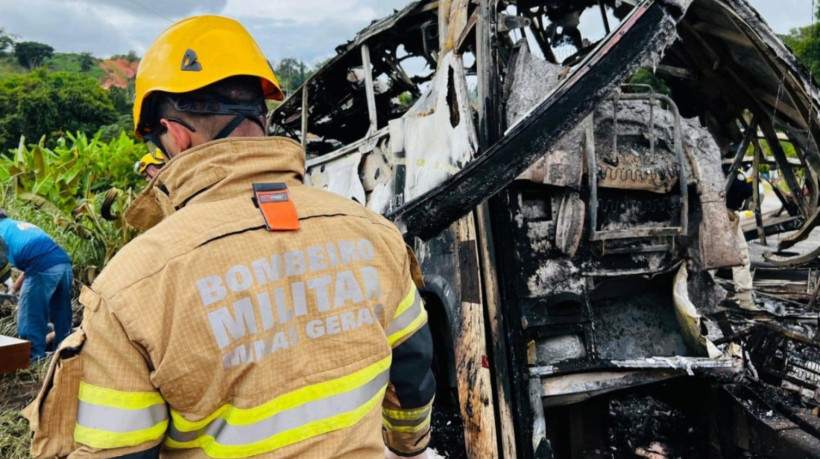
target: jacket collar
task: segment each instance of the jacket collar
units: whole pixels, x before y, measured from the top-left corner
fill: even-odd
[[[300,144],[291,139],[282,137],[246,137],[222,139],[193,148],[166,164],[135,200],[125,213],[126,220],[138,229],[147,230],[177,210],[192,203],[214,201],[252,193],[251,182],[282,182],[289,186],[302,185],[305,166],[305,152]]]

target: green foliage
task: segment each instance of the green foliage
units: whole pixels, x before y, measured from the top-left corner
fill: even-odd
[[[779,141],[780,145],[784,152],[787,157],[795,158],[798,157],[796,150],[792,143],[787,141]],[[760,144],[763,151],[766,156],[773,156],[772,150],[767,140],[760,140]],[[753,154],[753,148],[750,144],[748,156],[749,155]]]
[[[787,35],[780,37],[784,42],[794,53],[810,72],[816,82],[820,83],[820,22],[809,26],[791,29]],[[820,4],[815,15],[820,21]]]
[[[0,54],[0,80],[8,76],[26,73],[28,70],[17,63],[13,56],[9,55],[5,55]]]
[[[279,82],[283,92],[289,93],[295,90],[305,82],[316,71],[307,66],[303,61],[293,58],[284,58],[275,67],[274,72]]]
[[[138,54],[134,50],[130,50],[127,54],[121,55],[123,54],[119,54],[111,56],[111,59],[124,59],[130,62],[135,62],[140,60],[140,58]]]
[[[0,411],[0,432],[4,432],[0,439],[0,456],[7,458],[26,458],[30,457],[29,450],[31,435],[28,423],[17,408]]]
[[[116,111],[121,115],[131,115],[133,104],[133,87],[125,88],[121,88],[116,86],[112,86],[108,89],[109,97]]]
[[[44,138],[36,145],[25,145],[22,140],[12,157],[0,157],[0,183],[6,184],[0,202],[13,218],[32,222],[50,234],[72,257],[81,281],[87,282],[93,279],[96,272],[126,243],[135,235],[135,230],[125,223],[122,213],[143,183],[142,178],[133,172],[133,164],[145,151],[145,146],[123,132],[108,143],[101,140],[102,132],[98,132],[92,139],[83,134],[69,134],[56,140],[54,148],[46,148]],[[100,208],[107,194],[116,202],[114,207],[117,218],[113,221],[105,221],[100,216]]]
[[[16,146],[20,136],[36,139],[54,132],[65,132],[72,131],[95,132],[102,126],[116,121],[117,114],[108,94],[93,78],[83,75],[64,72],[49,73],[42,69],[26,75],[8,77],[0,81],[0,151],[7,151]]]
[[[92,66],[96,63],[96,59],[94,59],[90,52],[84,52],[80,54],[80,61],[81,71],[86,72],[90,70]]]
[[[409,91],[406,91],[398,95],[399,104],[400,103],[402,107],[408,107],[412,106],[416,99],[415,98]]]
[[[670,95],[671,91],[669,87],[649,70],[645,68],[641,68],[636,73],[629,81],[630,84],[641,85],[649,85],[654,91],[654,92],[666,95]],[[648,92],[645,88],[637,88],[635,92]]]
[[[15,44],[14,37],[11,35],[7,34],[3,28],[0,28],[0,55],[4,55],[5,53],[14,49],[14,42]]]
[[[0,457],[14,459],[30,458],[29,452],[31,437],[28,421],[22,416],[21,409],[35,397],[45,377],[48,366],[48,360],[42,360],[28,369],[18,371],[0,376],[0,433]],[[12,313],[11,305],[4,304],[0,306],[0,332],[7,330],[3,334],[16,336],[16,314]]]
[[[99,67],[97,59],[90,55],[90,53],[83,53],[79,54],[73,53],[56,53],[44,61],[43,66],[54,72],[67,72],[81,74],[85,74],[99,81],[106,75],[105,71]],[[87,69],[83,68],[88,65]]]
[[[54,49],[50,46],[42,43],[30,41],[20,42],[14,44],[14,54],[19,64],[33,70],[33,69],[37,67],[47,58],[52,56]]]

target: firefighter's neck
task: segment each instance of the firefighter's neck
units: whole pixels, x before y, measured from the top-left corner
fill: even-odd
[[[211,141],[212,139],[204,136],[197,131],[192,131],[181,124],[164,119],[159,122],[167,129],[158,139],[162,142],[169,159],[179,155],[192,148]],[[228,137],[264,137],[267,129],[267,121],[264,129],[257,124],[246,120],[230,133]]]

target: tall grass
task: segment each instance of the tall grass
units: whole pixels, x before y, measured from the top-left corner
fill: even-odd
[[[29,452],[31,437],[28,421],[21,414],[22,408],[33,400],[41,385],[48,367],[46,360],[33,365],[30,369],[0,376],[0,457],[9,459],[30,458]]]
[[[0,438],[0,457],[12,459],[25,458],[30,458],[29,449],[31,436],[27,420],[23,417],[19,410],[14,409],[10,410],[0,411]]]

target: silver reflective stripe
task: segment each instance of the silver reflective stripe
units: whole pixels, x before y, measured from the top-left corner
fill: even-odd
[[[394,318],[388,329],[387,334],[389,336],[404,329],[411,324],[413,320],[417,318],[421,314],[422,304],[420,295],[417,289],[415,293],[413,304],[398,317]]]
[[[417,419],[405,419],[407,420],[393,418],[386,414],[383,414],[383,417],[393,426],[408,426],[413,427],[421,424],[425,422],[427,418],[430,414],[430,408],[421,413]]]
[[[167,408],[165,404],[159,404],[141,409],[125,409],[102,406],[80,400],[77,417],[77,424],[86,427],[110,432],[125,433],[149,429],[168,419]]]
[[[389,370],[385,370],[366,384],[347,392],[316,400],[279,412],[267,418],[252,424],[244,425],[233,425],[221,418],[217,418],[201,429],[189,432],[180,431],[173,424],[173,418],[170,424],[169,433],[170,438],[181,443],[192,441],[202,436],[212,436],[218,444],[229,446],[237,446],[255,443],[306,424],[355,410],[377,395],[387,384],[389,377]]]

